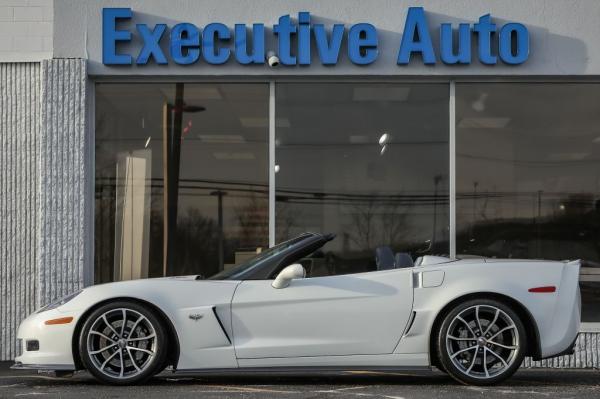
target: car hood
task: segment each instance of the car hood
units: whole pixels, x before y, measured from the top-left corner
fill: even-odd
[[[177,308],[192,306],[211,306],[226,303],[230,303],[236,287],[241,281],[227,280],[208,280],[198,279],[197,275],[182,276],[133,280],[109,283],[91,286],[86,288],[72,300],[57,309],[63,312],[86,310],[97,304],[108,300],[129,299],[147,302],[158,307]]]

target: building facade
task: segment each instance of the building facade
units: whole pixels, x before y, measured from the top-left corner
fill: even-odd
[[[375,247],[386,245],[415,257],[427,254],[545,259],[582,259],[583,324],[575,355],[537,362],[525,361],[525,366],[600,367],[600,56],[598,15],[600,4],[594,0],[424,1],[355,0],[305,1],[13,0],[0,0],[0,302],[0,361],[14,358],[16,326],[27,314],[51,300],[88,285],[127,279],[189,274],[209,276],[237,264],[270,245],[307,230],[337,234],[336,243],[328,253],[315,253],[305,260],[311,276],[365,271],[373,264]]]

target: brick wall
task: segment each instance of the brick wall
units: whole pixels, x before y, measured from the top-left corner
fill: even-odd
[[[53,39],[53,0],[0,0],[0,62],[38,61],[52,57]]]

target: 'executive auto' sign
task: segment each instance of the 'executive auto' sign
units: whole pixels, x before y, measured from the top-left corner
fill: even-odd
[[[135,25],[135,31],[118,26],[119,22],[124,22],[134,17],[131,8],[104,8],[102,26],[103,64],[108,65],[145,65],[152,59],[157,64],[173,64],[188,65],[203,61],[208,64],[219,65],[233,59],[240,64],[264,64],[269,53],[266,48],[265,28],[263,23],[256,23],[249,27],[244,24],[235,24],[233,29],[221,23],[210,23],[202,28],[190,23],[179,23],[169,28],[166,24],[157,24],[152,27],[142,23]],[[466,23],[458,24],[456,36],[452,24],[443,22],[436,31],[439,36],[439,54],[434,48],[431,35],[431,30],[423,7],[411,7],[408,11],[398,51],[397,65],[407,65],[411,60],[411,56],[418,54],[424,64],[433,65],[440,61],[446,64],[470,64],[475,56],[483,64],[494,65],[501,61],[506,64],[517,65],[527,61],[529,53],[529,31],[523,24],[510,22],[498,27],[489,14],[481,16],[473,25]],[[295,22],[289,15],[281,16],[272,29],[277,45],[277,62],[286,65],[309,65],[313,62],[311,45],[315,45],[319,62],[324,65],[335,65],[339,60],[343,42],[347,44],[345,51],[352,64],[367,65],[375,62],[378,56],[378,35],[376,27],[369,23],[359,23],[347,27],[343,24],[335,24],[328,29],[324,24],[312,23],[310,12],[300,12]],[[131,42],[133,34],[138,35],[143,44],[135,55],[117,49],[119,43]],[[472,54],[472,41],[476,42],[477,55]],[[160,45],[164,42],[168,43],[168,51],[164,51]],[[496,33],[499,40],[491,40]]]

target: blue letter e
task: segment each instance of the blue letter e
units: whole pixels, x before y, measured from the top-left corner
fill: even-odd
[[[116,23],[117,19],[130,19],[132,16],[132,12],[131,8],[103,8],[102,31],[102,56],[103,64],[108,65],[117,65],[132,64],[132,57],[128,54],[116,54],[116,43],[119,41],[131,41],[131,32],[127,30],[116,30]]]

